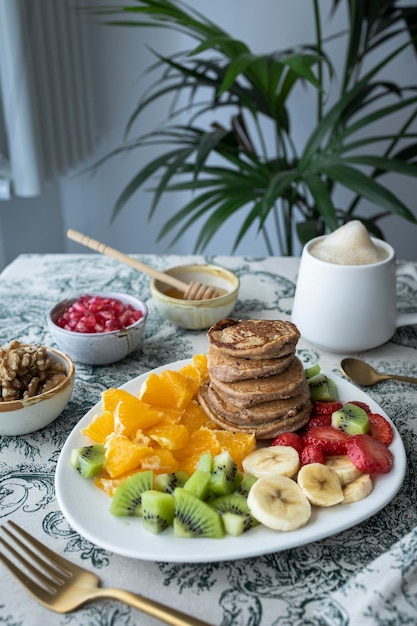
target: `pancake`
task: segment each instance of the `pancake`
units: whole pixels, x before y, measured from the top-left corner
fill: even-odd
[[[207,387],[207,396],[211,405],[217,414],[229,421],[236,424],[259,424],[288,416],[294,415],[310,398],[308,383],[306,383],[306,387],[298,394],[290,398],[274,400],[246,407],[238,407],[226,398],[222,396],[213,388],[210,383]]]
[[[297,357],[293,357],[288,367],[281,373],[265,377],[248,379],[228,383],[218,380],[210,371],[210,384],[221,397],[226,399],[238,407],[246,407],[279,399],[291,398],[302,392],[305,388],[306,382],[304,368],[301,362]]]
[[[300,335],[297,326],[291,322],[282,320],[264,320],[260,319],[238,320],[229,318],[219,321],[208,330],[209,343],[213,345],[222,353],[236,358],[267,359],[280,357],[294,351]]]
[[[310,400],[308,400],[297,410],[292,409],[287,413],[278,418],[264,421],[256,424],[245,422],[236,422],[219,415],[217,411],[213,408],[208,395],[209,385],[202,385],[200,388],[198,398],[200,404],[206,413],[215,424],[223,429],[234,432],[253,433],[257,440],[272,439],[282,432],[295,431],[303,427],[309,420],[312,408]]]
[[[288,345],[289,352],[281,357],[269,359],[253,359],[242,357],[233,357],[223,353],[219,349],[213,345],[209,345],[207,353],[207,362],[209,373],[218,380],[224,382],[232,382],[254,378],[259,378],[278,374],[284,371],[289,365],[294,356],[294,349],[292,345]]]

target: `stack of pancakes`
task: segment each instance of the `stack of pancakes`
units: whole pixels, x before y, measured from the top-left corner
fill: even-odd
[[[227,430],[254,433],[257,439],[271,439],[281,432],[298,430],[308,421],[311,411],[310,394],[302,363],[295,354],[296,347],[300,334],[296,326],[290,322],[279,320],[241,320],[225,319],[212,326],[208,331],[209,345],[207,356],[208,362],[209,381],[201,386],[199,392],[199,402],[207,414],[216,425]]]

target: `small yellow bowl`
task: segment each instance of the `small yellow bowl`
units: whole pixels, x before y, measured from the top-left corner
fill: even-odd
[[[24,399],[0,402],[0,435],[16,436],[38,431],[51,423],[60,415],[67,405],[70,399],[74,385],[75,371],[73,362],[66,354],[51,348],[47,348],[47,355],[65,366],[66,376],[57,386],[43,393]]]
[[[200,330],[208,328],[218,321],[228,317],[233,310],[237,300],[240,284],[238,276],[229,270],[218,266],[206,264],[192,264],[177,266],[164,271],[164,272],[187,283],[194,281],[203,283],[226,291],[226,293],[216,298],[201,300],[185,300],[169,286],[153,278],[150,285],[151,292],[157,308],[161,314],[177,326],[190,330]]]

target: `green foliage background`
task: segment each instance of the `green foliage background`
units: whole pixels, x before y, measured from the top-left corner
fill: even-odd
[[[195,252],[203,251],[217,232],[232,218],[237,227],[233,250],[254,225],[264,236],[269,254],[292,255],[295,237],[302,245],[311,238],[333,230],[352,219],[360,219],[373,235],[384,238],[378,221],[392,213],[416,225],[416,215],[383,183],[384,176],[393,173],[417,179],[417,145],[415,127],[417,112],[417,84],[400,84],[385,77],[383,72],[410,45],[417,51],[417,7],[394,0],[333,0],[333,11],[345,10],[348,28],[330,38],[323,35],[323,21],[318,0],[310,0],[309,5],[315,25],[316,40],[297,49],[275,50],[267,54],[255,54],[244,41],[236,39],[221,27],[180,0],[136,0],[127,5],[103,10],[109,24],[126,27],[170,29],[189,36],[195,45],[184,51],[165,56],[153,50],[156,61],[148,70],[157,77],[140,99],[127,124],[126,141],[105,159],[127,151],[161,145],[165,149],[141,168],[121,192],[113,213],[114,219],[139,188],[151,182],[153,195],[150,217],[154,216],[163,193],[191,191],[191,199],[162,225],[159,238],[170,236],[173,244],[196,223],[202,223],[195,245]],[[316,93],[316,124],[300,150],[292,137],[293,122],[290,99],[300,83]],[[129,138],[134,125],[145,109],[166,96],[173,96],[170,112],[163,124],[140,137]],[[336,38],[343,40],[345,53],[342,75],[338,77],[327,47]],[[334,197],[338,186],[349,190],[351,199],[347,206],[338,206]],[[360,213],[362,199],[369,201],[377,210],[372,216]],[[271,213],[274,218],[276,240],[266,231],[265,224]],[[230,123],[218,122],[220,109],[231,110]],[[189,118],[185,124],[176,121],[185,115]],[[269,140],[272,135],[274,148],[272,155]]]

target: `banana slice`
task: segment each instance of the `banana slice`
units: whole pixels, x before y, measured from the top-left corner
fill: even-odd
[[[295,476],[300,467],[299,454],[295,449],[289,446],[271,446],[255,450],[245,457],[242,462],[245,473],[250,474],[258,478],[263,476],[278,475],[289,477]]]
[[[362,472],[355,466],[347,455],[341,455],[337,456],[331,456],[326,458],[326,465],[335,471],[339,477],[342,487],[352,482],[360,476]]]
[[[253,517],[268,528],[285,532],[297,529],[305,525],[311,517],[311,504],[296,482],[290,478],[276,474],[259,478],[252,487],[247,498],[247,502]]]
[[[373,482],[371,476],[368,474],[361,474],[360,476],[343,488],[343,492],[344,496],[343,504],[347,504],[356,502],[366,498],[373,490]]]
[[[324,507],[332,506],[343,501],[344,497],[342,487],[339,479],[335,471],[323,464],[319,463],[314,463],[303,466],[300,470],[297,479],[299,485],[306,496],[311,503],[317,506]]]

